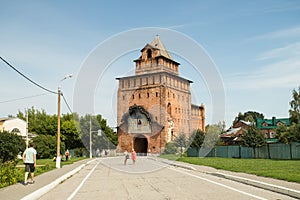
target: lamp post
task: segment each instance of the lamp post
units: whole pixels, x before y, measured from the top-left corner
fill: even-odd
[[[100,128],[98,131],[92,131],[92,127],[91,118],[90,116],[90,124],[89,137],[90,143],[89,141],[90,147],[90,158],[92,158],[92,134],[93,132],[97,132],[99,137],[100,136],[102,135],[101,130]]]
[[[57,125],[57,149],[56,164],[56,168],[60,168],[60,163],[61,159],[60,154],[60,103],[61,89],[59,85],[58,88],[58,112],[57,116],[58,120]],[[64,78],[60,80],[60,83],[64,80],[68,78],[71,78],[72,76],[72,74],[70,74],[64,77]]]

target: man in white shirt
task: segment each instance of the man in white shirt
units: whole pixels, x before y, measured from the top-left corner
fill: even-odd
[[[28,176],[29,171],[30,172],[31,178],[31,182],[29,183],[34,183],[34,172],[36,165],[36,156],[37,152],[34,148],[34,144],[32,143],[30,143],[30,148],[28,148],[24,151],[23,156],[23,161],[25,165],[25,172],[24,185],[26,185],[28,184],[27,180]]]

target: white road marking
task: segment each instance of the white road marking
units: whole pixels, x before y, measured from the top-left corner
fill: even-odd
[[[201,177],[187,172],[183,171],[173,168],[168,168],[170,169],[178,172],[181,173],[191,176],[196,178],[201,179],[214,184],[221,186],[226,188],[240,193],[243,194],[256,198],[262,200],[267,200],[267,199],[245,192],[234,188],[217,182]]]
[[[79,190],[83,185],[88,178],[93,172],[98,165],[99,164],[97,161],[97,163],[89,173],[79,185],[71,195],[69,196],[67,200],[69,200],[73,199],[75,195],[76,195]]]

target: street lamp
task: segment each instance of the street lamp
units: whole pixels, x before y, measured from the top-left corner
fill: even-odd
[[[61,159],[60,154],[60,100],[61,92],[60,83],[64,80],[68,78],[70,78],[74,75],[70,74],[64,77],[64,78],[60,80],[58,88],[58,112],[57,116],[58,120],[57,125],[57,149],[56,164],[56,168],[60,168],[60,163]]]
[[[89,141],[90,147],[90,158],[92,158],[92,134],[93,132],[97,132],[99,137],[100,135],[101,137],[102,133],[101,129],[100,129],[96,131],[92,131],[92,127],[91,118],[90,119],[90,132],[89,130],[90,136],[89,135],[90,143]]]

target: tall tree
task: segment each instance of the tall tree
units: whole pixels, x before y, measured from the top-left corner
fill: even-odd
[[[256,148],[259,147],[264,146],[266,142],[266,141],[263,134],[259,131],[256,127],[252,126],[242,135],[241,139],[242,145],[248,147],[252,147],[253,149],[254,154],[254,158],[256,158]]]
[[[190,147],[198,149],[196,150],[199,151],[199,150],[201,147],[201,146],[203,143],[205,137],[205,133],[199,129],[195,131],[194,131],[190,137],[189,139],[190,141]]]
[[[182,133],[180,134],[175,138],[173,142],[175,143],[173,144],[177,147],[180,147],[180,152],[182,158],[183,150],[183,149],[187,147],[188,143],[188,140],[185,134]]]
[[[234,124],[241,120],[253,122],[256,122],[257,118],[264,119],[264,115],[261,113],[259,113],[255,111],[248,111],[243,114],[240,112],[237,117],[236,116],[233,122],[233,124]]]
[[[291,123],[300,124],[300,85],[297,92],[295,89],[294,89],[292,93],[292,99],[290,103],[291,108],[290,108],[289,112],[290,116],[290,119]]]

